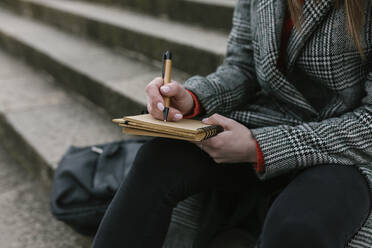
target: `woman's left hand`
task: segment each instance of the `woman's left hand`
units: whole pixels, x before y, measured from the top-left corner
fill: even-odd
[[[210,117],[203,120],[205,124],[215,125],[219,125],[223,127],[224,131],[220,133],[216,136],[201,142],[195,142],[200,147],[212,157],[216,163],[230,163],[257,162],[256,142],[251,132],[248,128],[241,124],[233,120],[217,114],[215,114]]]

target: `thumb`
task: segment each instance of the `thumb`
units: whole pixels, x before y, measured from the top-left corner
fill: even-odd
[[[226,130],[230,130],[234,121],[233,120],[218,114],[213,114],[211,117],[203,119],[203,123],[211,125],[219,125],[223,127],[225,131]]]

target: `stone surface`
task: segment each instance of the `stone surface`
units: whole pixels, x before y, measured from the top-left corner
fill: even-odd
[[[124,137],[119,128],[111,123],[111,118],[106,115],[106,118],[98,117],[98,114],[82,105],[76,105],[75,102],[70,104],[65,104],[41,107],[30,110],[13,112],[6,115],[10,124],[17,130],[23,133],[24,138],[29,141],[30,145],[38,149],[39,154],[48,162],[52,164],[59,160],[70,145],[83,146],[104,143],[121,139]]]
[[[20,18],[0,9],[0,44],[10,52],[23,58],[36,68],[46,71],[65,87],[85,96],[98,105],[101,106],[114,116],[125,113],[132,114],[144,110],[146,101],[144,87],[155,77],[160,76],[161,70],[160,63],[146,63],[138,58],[133,58],[132,53],[118,53],[99,45],[81,38],[74,37],[49,27],[24,18]],[[184,73],[174,70],[172,77],[180,82],[184,81],[188,76]]]
[[[237,1],[235,0],[185,0],[191,2],[196,2],[204,4],[217,5],[229,7],[233,8],[235,5]]]
[[[226,47],[227,34],[192,26],[176,23],[123,9],[119,9],[114,7],[107,7],[85,2],[77,1],[45,0],[9,0],[5,2],[19,13],[36,18],[48,24],[53,25],[78,35],[92,38],[112,47],[124,48],[141,53],[153,59],[158,60],[163,52],[169,49],[174,52],[174,63],[175,67],[192,74],[206,74],[214,71],[221,62],[225,53]]]
[[[57,221],[51,216],[49,208],[49,193],[38,180],[22,168],[5,153],[2,147],[0,147],[0,247],[10,248],[86,248],[90,246],[91,240],[75,233],[73,230],[62,223]]]
[[[137,11],[143,12],[150,15],[165,17],[175,21],[192,23],[200,26],[218,29],[225,31],[230,31],[233,8],[235,6],[236,0],[123,0],[88,0],[86,1],[100,3],[109,5],[120,6],[126,8],[130,8]]]
[[[27,2],[31,2],[40,6],[44,6],[66,12],[69,12],[76,15],[106,23],[122,27],[124,29],[131,29],[139,32],[146,33],[152,36],[172,40],[180,43],[184,43],[193,47],[207,50],[216,53],[223,54],[225,51],[226,39],[226,35],[211,31],[168,21],[154,18],[123,9],[119,10],[115,8],[100,6],[79,1],[44,0],[24,0]]]
[[[3,117],[4,121],[15,130],[15,132],[20,133],[24,140],[37,151],[37,152],[48,164],[55,165],[70,145],[84,146],[89,145],[108,142],[121,139],[124,137],[119,128],[110,121],[114,116],[109,116],[101,110],[85,100],[73,94],[63,91],[61,87],[56,84],[51,77],[38,73],[34,72],[5,54],[0,53],[0,64],[8,64],[7,68],[13,68],[12,70],[4,69],[7,71],[13,71],[13,74],[7,73],[5,79],[0,78],[0,113]],[[2,68],[0,68],[0,75],[4,74]],[[24,72],[21,74],[17,73],[18,70]]]
[[[0,96],[0,110],[3,112],[17,112],[17,110],[24,111],[44,106],[48,106],[62,104],[69,104],[71,101],[66,94],[60,91],[56,90],[53,84],[47,81],[48,77],[45,75],[45,81],[42,80],[29,71],[24,70],[22,73],[13,72],[13,77],[10,73],[6,76],[2,76],[3,72],[3,68],[0,68],[0,85],[1,89]],[[0,61],[4,62],[2,59],[0,53]],[[20,68],[21,70],[25,68]]]

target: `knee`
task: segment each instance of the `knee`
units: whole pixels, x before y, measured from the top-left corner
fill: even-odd
[[[320,228],[318,228],[313,224],[307,221],[291,219],[285,219],[274,223],[268,223],[264,227],[262,232],[260,248],[270,248],[275,247],[296,248],[300,247],[305,248],[311,248],[318,247],[316,248],[335,247],[327,241],[326,235],[328,234],[322,232]]]
[[[192,166],[184,166],[189,164],[187,157],[193,152],[192,149],[194,145],[188,142],[183,141],[159,138],[151,140],[143,145],[138,152],[135,159],[130,173],[131,177],[146,179],[148,183],[153,182],[160,182],[163,184],[167,183],[168,184],[172,182],[174,178],[179,178],[185,170],[190,170]]]
[[[188,163],[187,159],[182,159],[181,154],[183,151],[190,152],[185,146],[190,146],[190,143],[186,144],[182,141],[172,140],[168,139],[156,138],[144,144],[140,149],[137,154],[134,162],[126,180],[126,186],[134,189],[138,194],[155,196],[169,206],[174,207],[179,201],[184,199],[186,190],[183,186],[187,184],[179,183],[186,177],[191,174],[191,166],[183,166]],[[181,159],[181,161],[176,161],[176,159]]]
[[[171,167],[173,168],[182,166],[186,164],[195,164],[195,156],[199,158],[204,161],[208,156],[205,154],[201,155],[201,150],[195,145],[190,142],[181,140],[177,140],[161,138],[156,138],[144,144],[138,152],[136,158],[134,162],[144,164],[156,164],[156,167],[153,167],[153,169],[157,169],[161,167]]]
[[[156,138],[149,141],[142,146],[137,153],[134,163],[136,166],[145,165],[146,167],[146,171],[152,170],[157,171],[162,167],[167,165],[171,163],[176,163],[171,161],[176,157],[181,156],[178,151],[182,151],[182,146],[186,146],[180,141],[160,138]]]

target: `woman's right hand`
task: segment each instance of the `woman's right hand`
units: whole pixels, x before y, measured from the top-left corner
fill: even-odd
[[[193,111],[194,106],[194,102],[192,96],[188,93],[184,87],[177,82],[173,81],[165,86],[163,84],[163,80],[161,77],[157,77],[148,84],[146,88],[147,108],[148,112],[156,119],[163,120],[163,113],[164,105],[163,96],[171,97],[171,107],[169,108],[168,121],[178,121],[182,119],[184,115],[189,113]]]

